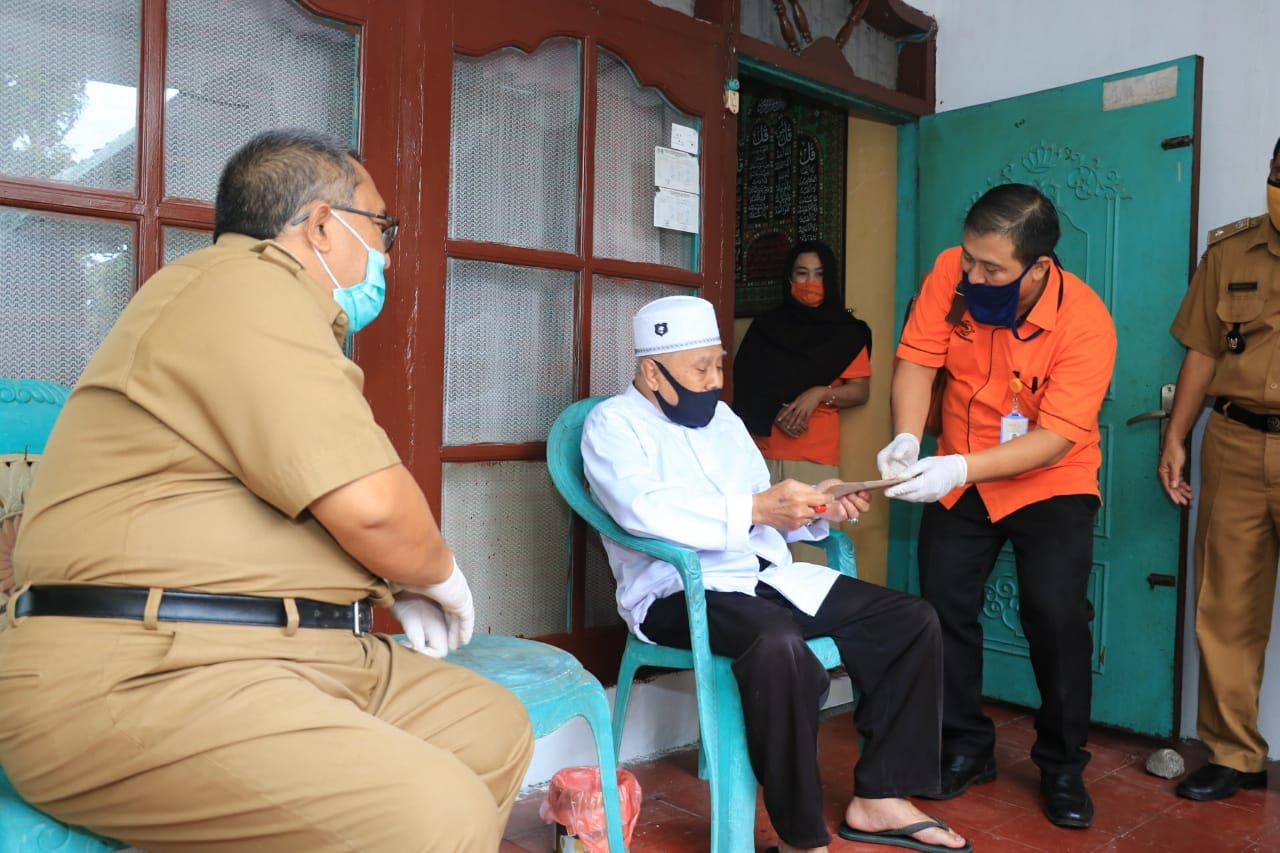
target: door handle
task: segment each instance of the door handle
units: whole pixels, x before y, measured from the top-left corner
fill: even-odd
[[[1129,418],[1124,422],[1128,427],[1145,421],[1160,421],[1159,436],[1156,452],[1158,457],[1164,442],[1168,422],[1171,412],[1176,385],[1171,382],[1162,386],[1160,390],[1160,409],[1140,413]]]
[[[1126,425],[1133,425],[1140,422],[1148,420],[1154,420],[1165,419],[1169,417],[1170,413],[1164,410],[1156,410],[1136,415],[1126,420]]]
[[[1150,420],[1164,420],[1170,416],[1176,385],[1170,383],[1162,386],[1160,392],[1160,409],[1146,412],[1135,415],[1126,420],[1126,425],[1133,425],[1140,422]]]

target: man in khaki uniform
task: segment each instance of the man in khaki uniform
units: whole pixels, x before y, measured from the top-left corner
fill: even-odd
[[[1196,632],[1201,654],[1197,734],[1211,748],[1210,760],[1176,786],[1178,795],[1195,800],[1215,800],[1232,796],[1240,788],[1265,788],[1268,747],[1258,728],[1259,694],[1269,636],[1280,546],[1280,490],[1272,487],[1280,478],[1280,263],[1280,142],[1276,142],[1267,185],[1269,213],[1214,230],[1170,331],[1186,348],[1157,474],[1174,503],[1187,506],[1193,495],[1186,474],[1186,441],[1208,394],[1214,410],[1207,420],[1201,456],[1201,490],[1195,542]]]
[[[532,752],[531,732],[524,708],[502,687],[436,658],[469,638],[474,617],[470,593],[421,493],[362,397],[363,374],[341,351],[344,337],[376,316],[385,290],[382,271],[397,228],[365,167],[339,143],[304,131],[281,131],[258,136],[232,158],[218,187],[214,246],[177,260],[153,276],[132,300],[77,383],[50,438],[14,552],[17,589],[0,643],[0,763],[25,799],[58,817],[155,852],[183,850],[358,851],[495,850]],[[391,605],[418,652],[370,632],[371,604]]]

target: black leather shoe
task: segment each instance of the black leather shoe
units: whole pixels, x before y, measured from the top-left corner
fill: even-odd
[[[1044,811],[1049,820],[1056,825],[1069,828],[1088,828],[1092,823],[1094,816],[1094,805],[1084,785],[1081,775],[1077,772],[1066,772],[1062,773],[1041,773],[1041,792],[1044,799]]]
[[[1252,772],[1243,772],[1224,766],[1208,762],[1179,783],[1176,788],[1176,795],[1198,801],[1208,801],[1229,798],[1241,789],[1254,789],[1265,788],[1268,782],[1266,771]]]
[[[992,783],[997,777],[996,763],[993,755],[981,756],[953,755],[942,758],[940,786],[936,793],[918,795],[927,799],[944,800],[956,797],[965,792],[970,785]]]

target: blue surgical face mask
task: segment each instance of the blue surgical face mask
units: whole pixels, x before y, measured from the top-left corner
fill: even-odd
[[[977,322],[988,325],[1012,328],[1016,326],[1018,315],[1018,306],[1022,281],[1035,263],[1033,260],[1014,282],[1002,286],[975,284],[970,281],[967,272],[962,274],[963,289],[966,306],[970,314]]]
[[[683,387],[657,359],[652,359],[659,370],[677,393],[677,402],[673,404],[668,403],[659,392],[654,394],[661,409],[668,419],[679,425],[696,429],[705,427],[713,419],[719,395],[719,388],[698,392]]]
[[[362,280],[348,287],[341,286],[320,253],[313,247],[321,264],[335,286],[333,298],[347,315],[349,320],[348,334],[354,334],[369,324],[380,312],[384,304],[386,287],[384,273],[387,256],[382,252],[371,248],[360,236],[338,213],[334,212],[333,217],[349,230],[367,251],[366,273]]]

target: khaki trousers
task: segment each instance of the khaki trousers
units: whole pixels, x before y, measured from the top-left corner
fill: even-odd
[[[1269,748],[1258,728],[1259,701],[1265,651],[1269,641],[1280,547],[1280,435],[1269,435],[1231,421],[1216,412],[1209,415],[1202,447],[1201,483],[1195,545],[1196,633],[1200,651],[1198,735],[1212,750],[1212,762],[1244,772],[1263,771]]]
[[[805,460],[781,460],[765,458],[771,483],[775,485],[786,479],[793,479],[811,485],[817,484],[823,480],[840,477],[838,466],[817,463]],[[802,542],[788,544],[794,560],[826,566],[827,562],[825,551],[821,547]]]
[[[495,851],[532,753],[532,736],[525,709],[510,692],[466,670],[402,648],[387,637],[309,628],[288,636],[278,628],[162,622],[152,631],[133,621],[30,616],[0,633],[0,763],[24,798],[52,815],[155,853],[167,851],[362,851]]]

